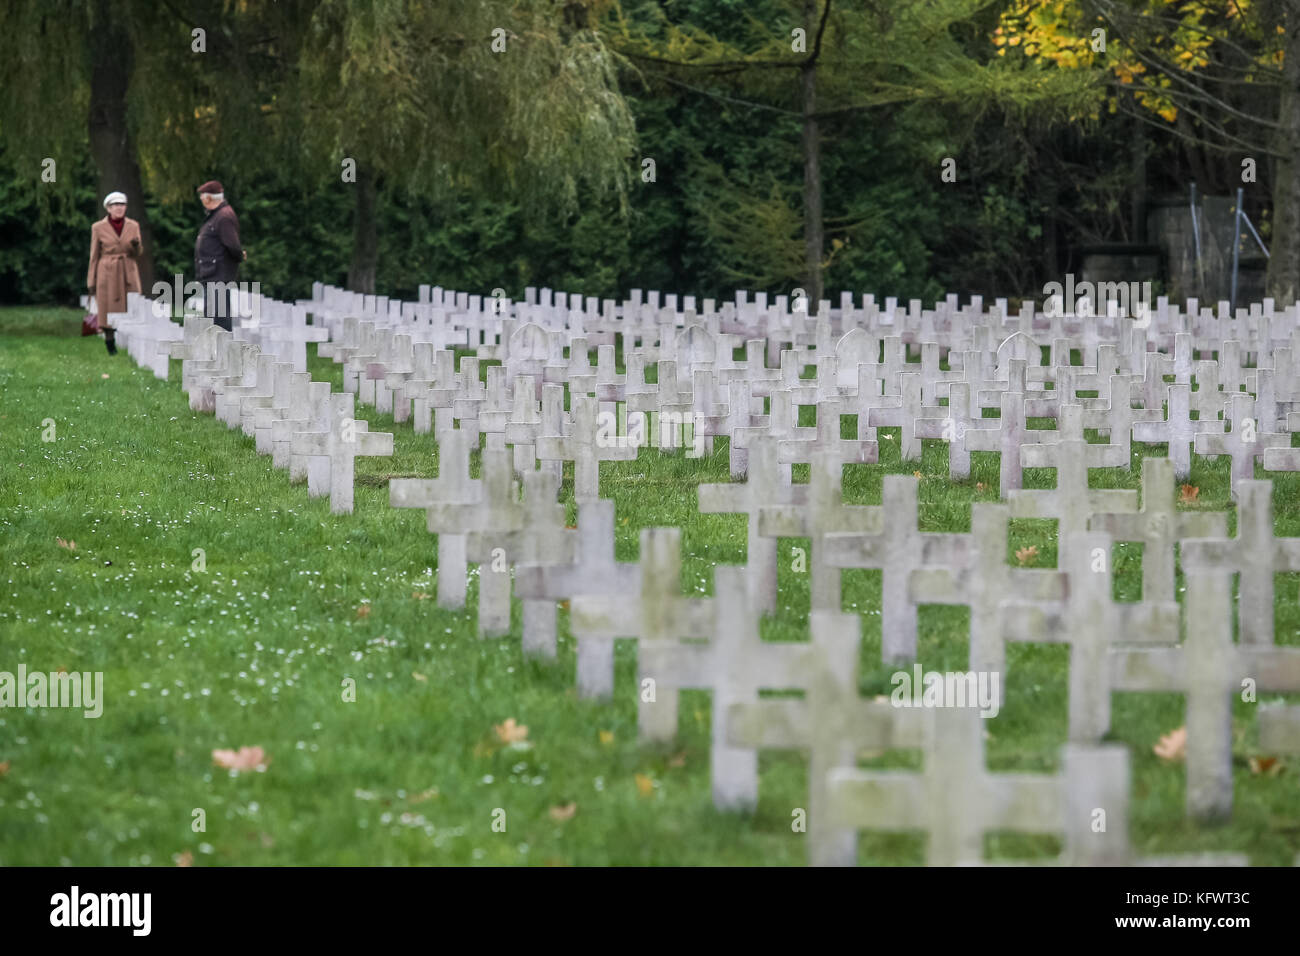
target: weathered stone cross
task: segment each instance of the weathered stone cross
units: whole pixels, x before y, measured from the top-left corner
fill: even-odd
[[[330,428],[323,432],[300,432],[294,435],[290,453],[297,455],[326,457],[329,461],[329,489],[331,512],[335,514],[349,514],[353,512],[355,458],[362,456],[389,456],[393,454],[393,435],[389,433],[368,433],[368,422],[353,418],[355,394],[350,393],[336,393],[330,396]]]
[[[526,654],[549,658],[556,657],[556,601],[570,601],[580,598],[634,599],[638,596],[641,578],[637,565],[614,561],[614,501],[606,499],[589,499],[578,504],[578,527],[573,563],[518,567],[516,571],[515,591],[525,601],[523,649]]]
[[[918,531],[918,481],[910,476],[888,475],[883,478],[881,518],[883,526],[876,532],[829,532],[822,537],[823,562],[834,568],[874,568],[882,571],[882,659],[887,664],[916,659],[917,650],[917,610],[910,598],[908,584],[911,571],[924,566],[960,567],[968,562],[969,536],[962,534],[923,532]]]
[[[428,512],[436,505],[458,504],[465,508],[477,508],[482,498],[482,480],[469,478],[470,452],[467,434],[456,429],[443,436],[439,446],[439,473],[436,479],[394,479],[389,482],[391,507],[423,508]],[[465,535],[445,532],[434,524],[430,513],[427,527],[430,532],[437,534],[437,601],[440,607],[455,609],[463,608],[466,602],[468,566]]]
[[[699,510],[703,514],[740,513],[747,515],[747,545],[746,574],[751,603],[763,612],[774,613],[776,609],[777,577],[777,539],[759,534],[759,518],[762,508],[774,505],[806,505],[808,486],[787,484],[781,480],[776,443],[769,438],[755,439],[749,450],[749,464],[748,475],[744,483],[720,484],[702,484],[698,486]]]
[[[1093,514],[1088,521],[1088,530],[1107,532],[1114,540],[1142,542],[1143,600],[1175,601],[1175,545],[1179,539],[1221,537],[1227,533],[1223,514],[1203,512],[1177,512],[1174,500],[1174,463],[1166,458],[1145,458],[1142,463],[1142,504],[1139,512]]]
[[[1067,596],[1057,604],[1034,603],[1011,597],[1002,604],[1005,640],[1069,644],[1069,738],[1072,743],[1096,744],[1109,729],[1111,685],[1107,655],[1112,644],[1176,644],[1180,610],[1175,602],[1116,603],[1111,596],[1110,540],[1102,534],[1078,533],[1061,538],[1059,563],[1068,576]]]

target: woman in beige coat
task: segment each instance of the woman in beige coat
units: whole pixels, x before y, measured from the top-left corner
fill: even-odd
[[[90,294],[95,297],[99,325],[105,336],[108,354],[116,354],[114,330],[107,326],[107,314],[126,311],[127,292],[141,292],[141,285],[137,261],[142,253],[141,236],[138,222],[125,216],[128,200],[122,192],[112,192],[104,200],[107,216],[92,226],[90,259],[86,282]]]

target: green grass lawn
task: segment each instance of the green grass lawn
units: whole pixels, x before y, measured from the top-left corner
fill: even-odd
[[[167,383],[104,351],[101,339],[78,339],[75,310],[0,309],[0,670],[105,672],[103,717],[50,707],[0,712],[0,864],[168,865],[188,851],[195,864],[803,864],[803,836],[790,831],[791,810],[806,805],[805,760],[795,753],[763,753],[760,806],[752,817],[714,812],[708,791],[709,699],[705,693],[684,693],[678,742],[650,749],[636,744],[635,645],[620,643],[614,703],[580,702],[573,691],[574,647],[562,612],[559,662],[546,666],[522,658],[518,636],[485,641],[476,637],[474,584],[465,613],[435,606],[435,538],[425,531],[423,513],[388,506],[388,478],[436,475],[436,443],[366,408],[371,430],[395,432],[394,457],[358,460],[355,514],[339,517],[255,453],[251,439],[188,407],[175,361]],[[1252,773],[1247,760],[1258,752],[1254,704],[1237,703],[1234,725],[1235,803],[1231,823],[1200,827],[1184,819],[1184,765],[1162,763],[1151,751],[1160,736],[1184,724],[1181,695],[1116,694],[1111,738],[1129,745],[1133,761],[1132,842],[1144,854],[1221,850],[1247,851],[1255,864],[1290,864],[1300,849],[1300,764],[1275,775]],[[726,442],[703,461],[643,449],[637,461],[602,466],[602,494],[615,500],[618,558],[634,560],[640,529],[661,524],[683,527],[683,590],[710,593],[713,566],[745,560],[745,518],[697,514],[696,484],[727,481]],[[1006,707],[987,727],[991,770],[1056,771],[1066,731],[1066,647],[1009,645]],[[899,462],[896,430],[881,429],[881,465],[845,469],[846,500],[879,504],[883,474],[919,472],[922,530],[968,531],[972,500],[996,500],[997,455],[976,453],[970,482],[951,484],[943,443],[927,440],[922,464]],[[845,572],[844,607],[863,615],[862,691],[886,694],[892,669],[880,666],[880,572]],[[920,661],[926,669],[965,670],[967,611],[928,605],[920,610]],[[783,541],[778,614],[762,623],[769,640],[807,640],[808,577],[791,569],[792,541]],[[863,864],[917,864],[924,859],[921,835],[867,833],[859,844]],[[1228,461],[1194,459],[1200,509],[1228,509]],[[1300,643],[1299,575],[1277,576],[1277,642]],[[1300,474],[1273,476],[1277,534],[1300,535]],[[1055,565],[1054,522],[1015,521],[1007,552],[1036,545],[1038,567]],[[213,749],[260,745],[271,758],[266,772],[233,773],[212,766]],[[994,834],[987,843],[991,859],[1055,854],[1059,840]],[[1116,598],[1135,601],[1140,593],[1140,545],[1115,547]],[[529,728],[527,750],[503,745],[493,729],[510,717]],[[1094,485],[1138,488],[1140,466],[1129,474],[1093,471]],[[312,375],[341,389],[341,367],[312,356]],[[916,753],[890,753],[872,761],[881,766],[920,766]],[[1052,471],[1027,471],[1025,487],[1052,487]],[[356,702],[343,701],[344,679],[356,680]],[[506,832],[492,829],[495,809],[505,810]],[[206,832],[191,829],[197,808],[205,811]],[[1140,455],[1163,455],[1163,446],[1134,446]],[[41,441],[46,419],[54,421],[55,441]],[[573,816],[555,820],[550,810],[571,804]],[[573,515],[571,475],[562,492]]]

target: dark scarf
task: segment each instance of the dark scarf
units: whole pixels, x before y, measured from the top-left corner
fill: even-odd
[[[118,219],[113,219],[110,215],[109,222],[117,235],[120,236],[124,227],[125,217]]]

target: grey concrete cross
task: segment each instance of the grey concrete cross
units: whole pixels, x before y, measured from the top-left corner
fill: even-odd
[[[1184,480],[1190,475],[1191,460],[1190,447],[1198,434],[1222,433],[1224,429],[1223,422],[1216,420],[1191,420],[1190,415],[1190,387],[1185,384],[1172,384],[1167,387],[1167,418],[1162,421],[1135,421],[1132,426],[1132,437],[1139,442],[1156,443],[1168,443],[1168,458],[1173,463],[1175,479]]]
[[[482,498],[482,480],[469,478],[470,454],[468,438],[464,432],[458,430],[448,433],[439,445],[439,470],[437,479],[394,479],[389,482],[390,506],[425,509],[427,513],[436,505],[458,504],[467,509],[477,508]],[[440,607],[456,609],[464,607],[466,602],[468,565],[465,534],[444,531],[433,522],[433,514],[428,514],[428,531],[437,535],[437,601]]]
[[[1231,481],[1233,496],[1237,496],[1241,484],[1254,478],[1255,461],[1264,455],[1266,448],[1289,448],[1291,443],[1290,435],[1283,433],[1263,433],[1255,417],[1255,400],[1246,393],[1235,393],[1230,400],[1232,432],[1215,434],[1198,434],[1195,440],[1195,452],[1207,456],[1228,455],[1231,459]]]
[[[1137,511],[1137,492],[1125,489],[1090,489],[1088,485],[1088,467],[1118,467],[1125,455],[1119,446],[1090,444],[1080,439],[1070,439],[1051,444],[1026,445],[1021,448],[1021,459],[1023,467],[1052,467],[1056,469],[1057,483],[1055,489],[1015,490],[1008,495],[1014,518],[1055,518],[1058,522],[1058,539],[1062,541],[1071,533],[1086,531],[1091,514],[1108,511],[1127,513]]]
[[[881,592],[882,659],[886,664],[914,660],[917,654],[917,609],[910,597],[908,583],[912,571],[925,566],[956,568],[968,563],[969,536],[962,534],[923,532],[918,531],[918,481],[910,476],[888,475],[883,478],[882,499],[882,528],[873,532],[829,532],[822,537],[823,561],[833,568],[874,568],[882,571]]]
[[[1231,617],[1231,574],[1226,570],[1187,569],[1186,638],[1181,645],[1162,648],[1118,648],[1110,650],[1110,682],[1115,690],[1147,692],[1182,692],[1186,697],[1187,813],[1197,819],[1222,819],[1230,815],[1233,797],[1232,764],[1232,713],[1234,699],[1251,680],[1254,691],[1300,692],[1300,648],[1263,645],[1233,644]]]
[[[924,770],[919,773],[859,770],[852,767],[838,767],[828,772],[830,815],[835,826],[856,830],[924,830],[927,834],[926,863],[935,867],[982,863],[984,833],[997,830],[1049,834],[1062,831],[1062,781],[1057,777],[1034,773],[988,773],[984,758],[984,721],[974,708],[940,708],[921,711],[926,715]]]
[[[702,484],[698,486],[699,511],[704,514],[745,514],[747,518],[747,556],[745,569],[750,599],[754,606],[767,613],[774,613],[776,609],[777,579],[777,542],[775,538],[762,536],[759,530],[759,519],[762,508],[773,505],[806,505],[808,486],[787,484],[781,480],[776,444],[772,439],[760,438],[749,449],[749,471],[745,483],[721,484]]]
[[[294,435],[291,446],[291,454],[329,458],[329,490],[331,510],[333,514],[349,514],[353,512],[355,458],[363,456],[390,456],[393,452],[393,435],[389,433],[368,433],[368,422],[353,418],[355,396],[350,393],[336,393],[330,396],[330,428],[323,432],[301,432]]]
[[[574,462],[574,495],[576,500],[581,501],[599,497],[599,466],[602,461],[624,461],[636,459],[638,449],[633,445],[597,441],[596,400],[586,396],[575,396],[570,399],[573,418],[573,433],[565,437],[540,435],[536,441],[536,457],[543,461],[561,462],[570,460]]]
[[[870,699],[859,696],[860,619],[857,615],[815,610],[810,615],[811,642],[790,645],[800,656],[798,662],[781,661],[781,670],[759,674],[762,688],[803,690],[803,698],[765,698],[733,703],[728,716],[727,741],[734,746],[762,749],[798,749],[808,753],[808,781],[807,832],[809,864],[821,866],[848,866],[856,861],[856,834],[852,828],[832,824],[827,803],[828,774],[831,769],[855,767],[858,752],[914,748],[923,744],[923,710],[893,707],[884,699]]]
[[[763,505],[759,512],[758,534],[767,537],[808,537],[813,551],[807,563],[811,574],[810,605],[813,610],[842,611],[841,571],[826,561],[823,537],[833,531],[852,531],[878,534],[884,525],[882,508],[875,506],[847,506],[842,503],[842,480],[843,462],[832,451],[819,451],[814,454],[811,464],[807,498],[801,503]]]
[[[481,636],[496,636],[509,632],[511,613],[511,575],[524,567],[541,568],[567,566],[574,560],[574,533],[565,527],[565,505],[556,501],[561,481],[553,474],[531,470],[523,475],[524,495],[522,504],[518,501],[508,452],[504,449],[488,449],[483,452],[484,501],[476,528],[467,533],[466,550],[468,560],[479,564],[479,628]],[[546,639],[536,634],[536,628],[555,621],[553,600],[525,598],[523,607],[526,632],[531,624],[533,633],[524,635],[529,648]],[[551,650],[554,654],[554,632],[550,633]]]
[[[1203,512],[1177,512],[1174,498],[1174,465],[1169,459],[1145,458],[1142,464],[1142,504],[1139,512],[1093,514],[1088,521],[1088,530],[1105,532],[1117,541],[1142,542],[1143,600],[1175,601],[1175,546],[1179,539],[1221,537],[1226,536],[1226,523],[1222,514]]]
[[[1069,740],[1076,743],[1096,744],[1109,729],[1111,684],[1107,653],[1113,643],[1174,644],[1178,637],[1179,609],[1175,601],[1119,603],[1112,599],[1109,539],[1102,534],[1078,533],[1062,538],[1059,561],[1069,580],[1063,601],[1038,604],[1010,596],[1003,604],[1004,639],[1031,642],[1065,643],[1070,646],[1069,681]]]
[[[549,658],[556,657],[556,601],[570,601],[581,598],[637,599],[641,580],[637,564],[615,562],[614,556],[614,502],[606,499],[589,499],[578,504],[577,538],[572,563],[525,566],[516,569],[515,591],[524,601],[524,622],[523,649],[526,654]]]
[[[970,542],[964,563],[954,567],[920,567],[912,570],[907,581],[908,597],[912,605],[927,604],[963,604],[970,608],[969,643],[969,665],[972,672],[999,674],[999,705],[1004,698],[1006,687],[1006,661],[1002,625],[1002,603],[1011,598],[1033,602],[1060,602],[1067,592],[1067,576],[1061,570],[1014,568],[1007,561],[1010,508],[1003,503],[976,502],[972,505]]]
[[[638,595],[576,596],[571,602],[571,629],[578,643],[577,664],[577,690],[580,698],[607,698],[613,695],[614,683],[613,641],[619,637],[638,638],[639,650],[656,642],[676,641],[682,638],[708,638],[712,632],[713,615],[708,598],[685,598],[681,592],[680,528],[642,529],[640,540],[640,586]],[[677,725],[677,693],[668,687],[661,695],[656,687],[638,687],[638,724],[643,740],[670,740],[675,736]]]
[[[707,642],[665,641],[641,642],[638,653],[638,684],[652,681],[658,697],[668,690],[709,690],[712,697],[711,781],[714,806],[720,810],[753,810],[758,798],[757,750],[728,744],[728,720],[732,704],[756,701],[769,675],[783,673],[799,663],[803,653],[803,644],[762,641],[759,636],[757,610],[750,601],[742,568],[719,566],[715,572],[714,616],[712,634]],[[653,714],[658,703],[641,706],[639,717]]]
[[[1235,538],[1216,537],[1184,540],[1180,548],[1184,571],[1225,571],[1239,574],[1238,594],[1239,638],[1244,645],[1272,645],[1274,640],[1275,574],[1290,571],[1300,571],[1300,537],[1275,537],[1272,500],[1272,482],[1265,480],[1246,480],[1239,485],[1237,499],[1237,533]]]

